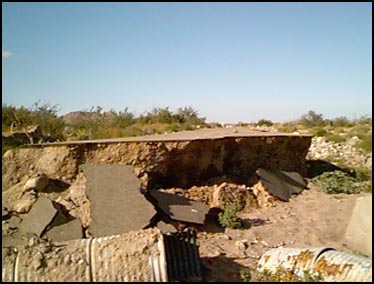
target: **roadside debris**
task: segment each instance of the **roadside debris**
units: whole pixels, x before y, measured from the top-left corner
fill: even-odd
[[[292,194],[299,194],[306,188],[306,184],[304,180],[301,175],[296,172],[274,171],[267,170],[262,168],[260,168],[255,171],[260,178],[259,182],[253,186],[253,193],[256,195],[258,204],[261,207],[272,207],[276,200],[288,201]]]
[[[91,216],[92,220],[88,229],[89,233],[94,237],[99,237],[125,233],[134,230],[138,230],[144,228],[149,225],[150,221],[156,212],[153,206],[144,196],[140,191],[140,182],[133,172],[133,166],[123,165],[85,164],[80,166],[87,178],[86,189],[86,194],[91,204]]]
[[[156,200],[156,205],[166,214],[172,219],[174,220],[192,223],[203,225],[205,221],[206,215],[209,210],[208,206],[200,202],[185,198],[180,196],[159,191],[160,190],[150,190],[149,192],[150,196]]]
[[[257,270],[260,272],[266,272],[275,273],[280,268],[291,271],[301,278],[306,273],[322,276],[323,281],[339,281],[358,282],[362,281],[367,282],[372,282],[372,259],[359,255],[336,250],[332,248],[322,247],[318,247],[316,248],[277,248],[271,249],[265,252],[260,259],[257,266]]]

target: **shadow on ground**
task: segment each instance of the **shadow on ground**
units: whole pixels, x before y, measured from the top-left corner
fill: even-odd
[[[338,170],[345,172],[348,170],[344,169],[337,166],[333,164],[323,160],[308,160],[306,161],[307,173],[307,177],[309,178],[313,178],[324,173],[324,172],[328,172]]]
[[[243,282],[240,276],[241,270],[248,270],[248,268],[236,262],[234,258],[230,258],[222,255],[215,257],[202,257],[201,259],[204,271],[205,277],[205,281],[210,282]]]

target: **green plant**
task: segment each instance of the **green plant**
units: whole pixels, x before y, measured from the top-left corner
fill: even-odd
[[[321,127],[316,127],[310,130],[310,131],[313,136],[321,137],[326,135],[328,132],[324,129]]]
[[[260,119],[257,123],[258,126],[264,126],[262,125],[271,126],[273,125],[273,122],[269,120],[265,119]]]
[[[238,218],[237,214],[239,210],[238,206],[236,204],[232,203],[226,203],[224,207],[224,212],[219,213],[218,218],[220,224],[224,227],[230,228],[237,229],[241,228],[243,226],[242,221]]]
[[[322,114],[318,114],[315,112],[311,110],[306,114],[302,115],[299,121],[300,124],[307,127],[318,126],[323,126],[327,123],[326,122],[323,118],[323,116]]]
[[[240,277],[243,283],[244,282],[250,282],[251,278],[251,274],[249,269],[247,268],[245,269],[241,269],[239,272]]]
[[[337,134],[327,133],[326,133],[325,137],[326,137],[328,141],[330,141],[338,143],[345,142],[346,140],[346,138],[342,136]]]
[[[308,271],[304,271],[302,277],[296,275],[293,271],[285,269],[278,267],[275,272],[271,272],[267,270],[261,273],[257,273],[257,281],[262,282],[321,282],[324,280],[323,279],[320,275],[316,274],[312,274],[312,273]]]
[[[340,193],[344,193],[348,194],[357,193],[357,190],[354,185],[355,179],[349,175],[339,170],[337,170],[330,172],[326,172],[312,179],[312,182],[318,186],[320,190],[329,194]]]
[[[373,152],[372,151],[372,137],[371,135],[367,135],[362,138],[362,140],[355,144],[355,147],[362,150],[367,153]]]

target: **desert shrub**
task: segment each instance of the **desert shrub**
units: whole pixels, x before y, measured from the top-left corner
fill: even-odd
[[[224,207],[224,212],[219,213],[218,218],[219,222],[223,227],[237,229],[241,228],[243,226],[242,222],[239,217],[238,219],[237,212],[238,214],[239,210],[237,205],[233,203],[226,203]]]
[[[18,107],[10,105],[2,105],[2,123],[3,129],[12,130],[21,130],[26,127],[32,125],[39,125],[42,132],[45,137],[52,141],[64,139],[63,131],[65,126],[64,122],[57,114],[60,108],[56,105],[53,106],[48,103],[41,105],[37,101],[32,107],[28,108],[24,106]]]
[[[270,120],[265,119],[261,119],[255,124],[259,126],[265,126],[263,125],[268,126],[272,126],[273,124],[274,123]]]
[[[349,127],[354,125],[354,122],[343,116],[342,117],[338,117],[333,119],[331,122],[333,126],[338,127]]]
[[[286,123],[276,128],[281,132],[288,133],[292,133],[296,131],[298,131],[298,129],[295,125]]]
[[[372,137],[371,135],[367,135],[363,137],[362,136],[361,141],[357,142],[354,146],[359,149],[360,149],[365,152],[368,153],[372,152]]]
[[[315,112],[311,110],[306,114],[302,115],[300,119],[299,118],[299,123],[304,126],[308,127],[319,126],[324,126],[326,123],[324,119],[322,114],[318,114]]]
[[[364,124],[371,125],[372,125],[372,118],[367,115],[363,116],[362,116],[357,119],[354,120],[354,123],[360,125]]]
[[[320,175],[313,178],[312,182],[317,185],[320,189],[322,191],[329,194],[342,193],[350,194],[357,193],[357,190],[354,185],[356,181],[352,176],[339,170],[336,170],[331,172],[326,172]]]
[[[304,271],[303,276],[303,277],[296,275],[293,271],[285,269],[280,268],[276,268],[278,269],[273,273],[272,273],[267,270],[266,270],[262,273],[258,273],[257,276],[257,281],[262,282],[323,282],[323,278],[319,275],[317,274],[313,274],[308,271]]]
[[[326,137],[328,141],[339,143],[347,141],[345,140],[347,139],[343,136],[337,134],[327,133],[326,132],[325,137]]]
[[[325,136],[328,132],[324,129],[321,127],[317,127],[313,128],[310,132],[313,136],[321,137]]]

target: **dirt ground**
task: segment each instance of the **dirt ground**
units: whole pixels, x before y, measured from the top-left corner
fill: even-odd
[[[253,209],[250,213],[240,213],[239,217],[244,221],[244,229],[223,229],[213,226],[209,232],[202,232],[198,234],[200,256],[206,271],[206,281],[222,281],[226,282],[241,281],[240,274],[241,270],[249,268],[251,272],[251,281],[256,281],[255,269],[258,261],[262,254],[269,249],[275,247],[303,248],[312,247],[330,247],[342,251],[353,252],[346,243],[344,236],[356,199],[366,193],[354,194],[328,194],[321,192],[311,184],[308,184],[308,188],[298,195],[291,198],[289,202],[278,201],[274,207]]]

